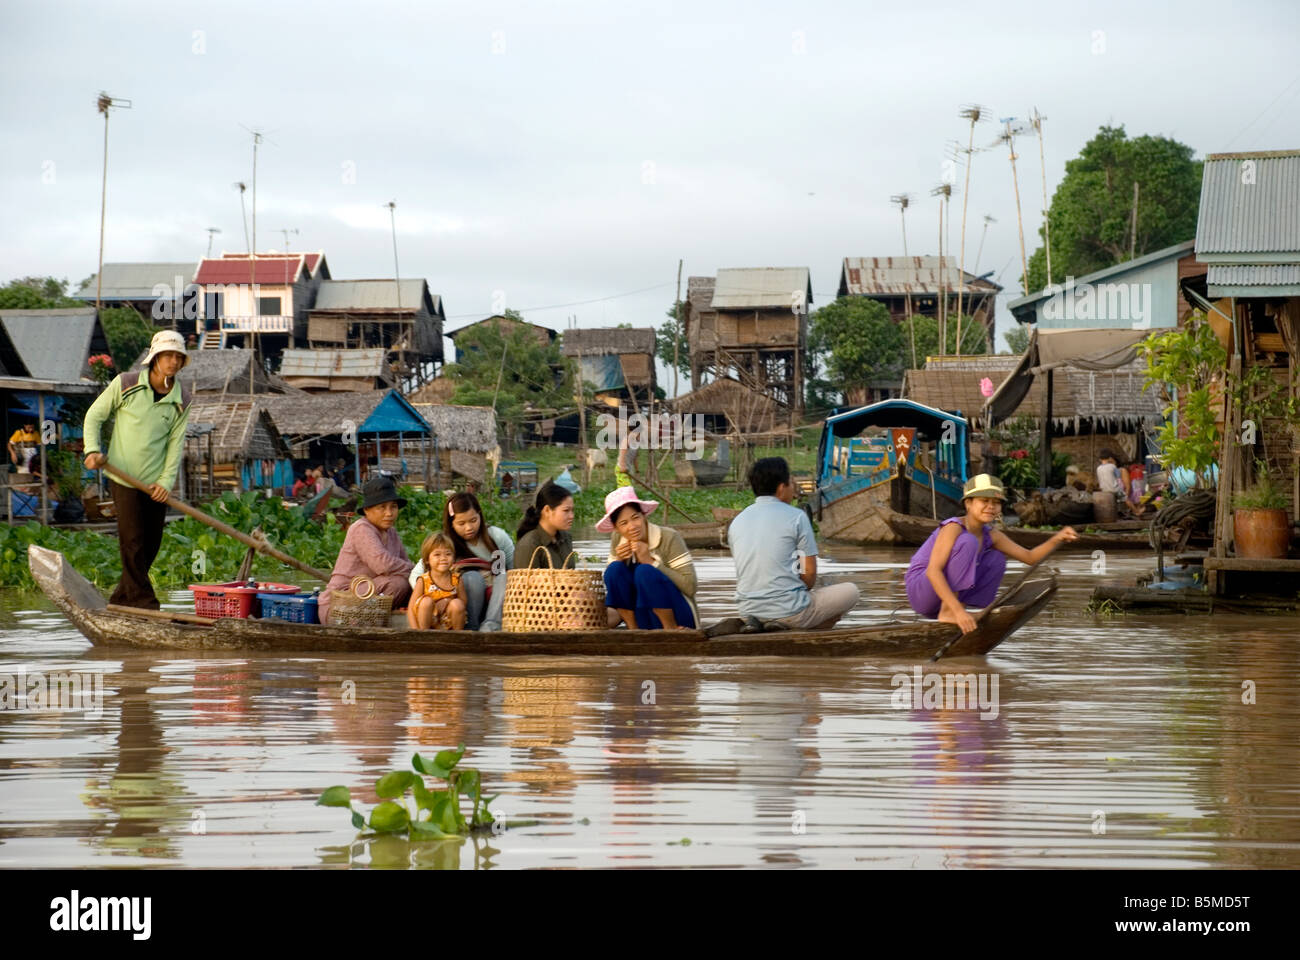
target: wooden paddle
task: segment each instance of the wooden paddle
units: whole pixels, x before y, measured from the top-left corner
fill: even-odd
[[[675,506],[670,499],[650,485],[633,474],[628,470],[624,469],[624,472],[633,480],[635,485],[645,489],[653,495],[660,497],[663,502],[669,507],[676,510],[689,522],[694,523],[700,522],[692,517],[679,507]]]
[[[975,619],[976,629],[992,609],[1005,603],[1027,580],[1030,574],[1047,558],[1044,558],[1028,566],[1014,583],[1000,594],[987,606],[977,613]],[[967,634],[961,633],[945,643],[935,654],[930,657],[930,662],[936,662],[959,639]]]
[[[252,537],[184,502],[169,493],[165,502],[181,512],[228,536],[232,537],[259,552],[264,553],[292,567],[328,583],[331,578],[331,574],[320,571],[273,547],[265,540]],[[150,487],[135,477],[116,466],[106,462],[101,467],[123,482],[145,493],[149,493]]]

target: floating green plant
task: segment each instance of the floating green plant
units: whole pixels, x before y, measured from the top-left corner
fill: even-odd
[[[382,834],[407,834],[410,839],[464,838],[474,831],[493,830],[495,819],[488,806],[499,795],[481,796],[481,774],[477,769],[458,767],[466,748],[461,744],[454,750],[442,750],[430,760],[417,752],[412,758],[412,770],[395,770],[384,775],[375,783],[375,794],[382,801],[370,811],[368,819],[354,807],[348,787],[333,786],[324,791],[317,801],[318,805],[349,808],[353,825],[359,830]],[[444,788],[430,790],[424,781],[424,775],[446,783]],[[462,797],[471,800],[469,816],[461,809]],[[509,826],[526,825],[527,822],[511,822]]]

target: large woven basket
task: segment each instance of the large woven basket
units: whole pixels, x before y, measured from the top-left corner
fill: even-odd
[[[329,625],[363,627],[389,627],[393,600],[391,596],[374,594],[374,583],[367,578],[358,576],[352,579],[349,589],[332,591],[328,612]]]
[[[546,547],[538,546],[530,560],[530,567],[513,569],[508,572],[506,593],[503,604],[502,629],[509,632],[558,632],[600,630],[607,629],[605,590],[602,572],[589,570],[555,569]],[[547,556],[547,567],[531,567],[539,549]]]

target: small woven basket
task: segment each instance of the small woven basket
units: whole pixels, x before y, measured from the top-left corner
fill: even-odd
[[[332,591],[328,614],[329,625],[369,627],[389,627],[393,598],[386,595],[375,595],[373,582],[367,578],[359,576],[352,579],[349,589]]]
[[[509,632],[570,632],[607,629],[607,619],[603,573],[591,570],[555,569],[545,546],[539,546],[534,552],[528,568],[513,569],[508,572],[506,593],[503,603],[502,630]],[[548,562],[546,567],[531,567],[539,549],[545,554]]]

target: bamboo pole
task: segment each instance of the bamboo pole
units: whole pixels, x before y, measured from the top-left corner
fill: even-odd
[[[320,571],[277,549],[264,540],[254,538],[178,499],[169,492],[166,503],[180,512],[192,517],[220,532],[235,539],[292,567],[326,582],[331,579],[331,574]],[[126,484],[146,493],[149,491],[149,485],[112,464],[105,462],[103,468]]]
[[[176,621],[201,625],[210,625],[216,622],[215,619],[203,617],[197,615],[174,611],[151,610],[151,609],[131,607],[111,603],[106,606],[107,611],[121,614],[165,621]]]

